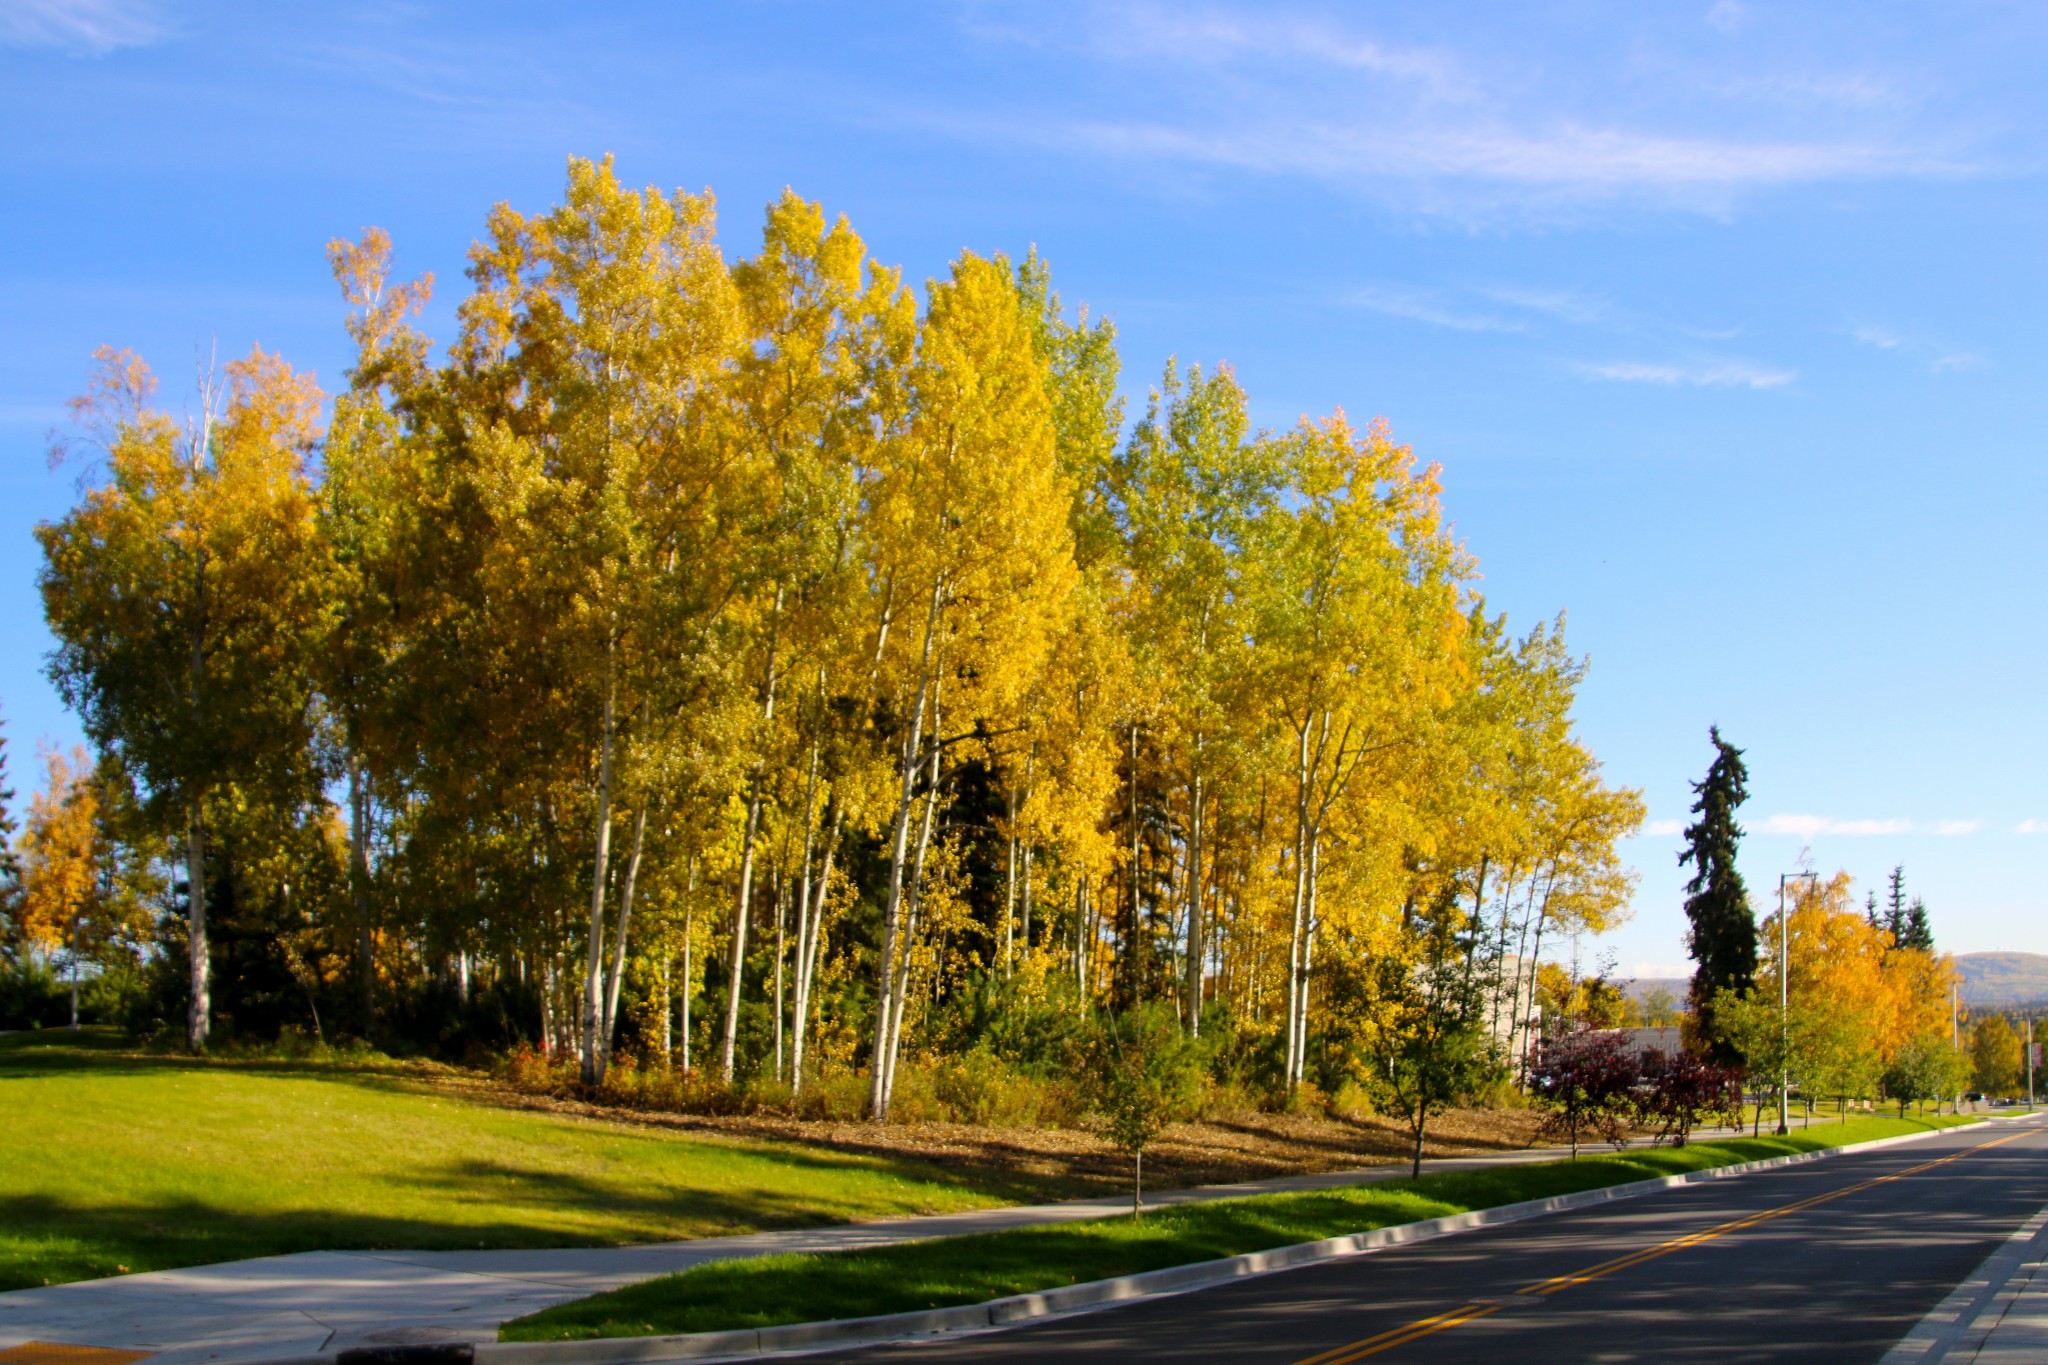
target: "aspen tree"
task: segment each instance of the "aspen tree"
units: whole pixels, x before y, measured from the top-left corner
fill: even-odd
[[[350,900],[355,919],[360,1030],[369,1033],[375,1016],[375,930],[369,852],[378,779],[391,777],[373,739],[387,724],[388,665],[398,646],[398,521],[410,502],[407,485],[416,482],[399,406],[427,387],[426,340],[408,324],[432,293],[432,275],[400,286],[389,283],[391,244],[388,234],[372,227],[357,244],[337,239],[327,245],[331,269],[353,311],[346,325],[357,352],[346,391],[337,395],[324,449],[319,505],[321,541],[326,554],[327,637],[319,650],[318,685],[336,719],[347,783]]]
[[[1172,362],[1119,459],[1115,485],[1125,524],[1135,587],[1131,630],[1146,663],[1162,681],[1165,738],[1182,778],[1186,848],[1183,996],[1189,1032],[1200,1031],[1207,926],[1205,824],[1212,801],[1213,750],[1224,748],[1246,635],[1243,549],[1255,523],[1276,508],[1280,471],[1272,444],[1250,441],[1245,395],[1227,367],[1208,378],[1196,367],[1184,376]]]
[[[729,276],[713,239],[715,216],[710,196],[623,189],[606,162],[571,161],[565,202],[547,215],[529,219],[502,205],[493,213],[488,238],[472,251],[471,274],[479,289],[464,303],[461,354],[488,394],[497,421],[479,448],[504,500],[486,573],[504,575],[493,587],[530,605],[524,622],[540,667],[562,672],[568,722],[592,756],[588,914],[577,1029],[584,1083],[596,1085],[605,1065],[607,892],[623,762],[642,735],[639,718],[661,642],[651,634],[677,511],[670,498],[711,516],[732,474],[722,450],[700,428],[736,344],[737,316]],[[626,797],[643,809],[650,793],[627,789]]]
[[[1057,469],[1042,366],[1023,323],[1008,271],[971,253],[958,260],[948,281],[932,283],[911,380],[911,422],[905,438],[891,446],[869,497],[868,523],[880,617],[876,629],[881,681],[900,730],[890,738],[896,762],[869,1098],[871,1116],[886,1119],[915,930],[916,881],[927,854],[950,724],[956,733],[971,734],[977,720],[1005,712],[1036,671],[1057,606],[1071,590],[1074,576],[1067,510],[1070,501]],[[908,618],[905,631],[889,630],[899,602]]]
[[[203,1049],[210,1026],[205,840],[208,800],[224,783],[304,772],[313,734],[306,673],[319,605],[308,459],[319,434],[319,392],[312,382],[261,350],[228,366],[226,402],[217,406],[210,384],[201,391],[201,416],[183,429],[150,404],[156,380],[134,354],[101,348],[97,376],[72,410],[105,456],[106,477],[63,520],[36,528],[46,558],[40,580],[47,621],[58,640],[49,673],[97,747],[116,756],[145,785],[154,814],[183,824],[187,881],[188,1047]]]

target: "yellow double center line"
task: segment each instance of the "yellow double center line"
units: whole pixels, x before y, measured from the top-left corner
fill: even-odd
[[[1517,1296],[1546,1296],[1691,1247],[1878,1186],[1924,1172],[2033,1134],[2036,1130],[2028,1129],[1972,1146],[1966,1150],[1780,1206],[1750,1214],[1606,1261],[1582,1270],[1540,1281],[1515,1291]],[[1305,1358],[1294,1365],[1345,1365],[1435,1333],[1497,1313],[1510,1305],[1505,1300],[1477,1301]]]

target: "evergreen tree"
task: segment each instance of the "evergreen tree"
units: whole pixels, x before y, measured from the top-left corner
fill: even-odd
[[[1733,818],[1735,809],[1746,800],[1746,772],[1741,751],[1724,741],[1714,726],[1709,733],[1717,754],[1703,781],[1694,784],[1696,821],[1685,830],[1687,848],[1679,855],[1681,865],[1692,864],[1695,873],[1687,884],[1688,949],[1697,964],[1690,995],[1697,1030],[1717,1062],[1730,1063],[1740,1060],[1734,1048],[1716,1037],[1712,1008],[1716,994],[1724,990],[1740,992],[1753,988],[1758,957],[1756,924],[1735,859],[1742,831]]]
[[[1894,937],[1899,947],[1931,953],[1935,947],[1927,910],[1922,900],[1916,896],[1906,908]]]
[[[15,847],[16,822],[12,813],[12,804],[16,793],[7,785],[6,772],[5,735],[0,732],[0,879],[11,885],[19,883],[20,867]]]
[[[1901,946],[1908,912],[1907,900],[1903,888],[1903,865],[1895,865],[1888,879],[1887,906],[1882,918],[1882,926],[1890,935],[1894,947]]]

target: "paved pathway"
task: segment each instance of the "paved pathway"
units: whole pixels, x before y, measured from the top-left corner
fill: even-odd
[[[835,1250],[1112,1215],[1129,1209],[1127,1196],[637,1246],[535,1250],[312,1252],[0,1293],[0,1350],[33,1340],[154,1353],[151,1365],[197,1365],[311,1354],[362,1345],[490,1340],[501,1323],[551,1305],[715,1260],[775,1253]],[[1403,1176],[1409,1167],[1402,1163],[1353,1170],[1162,1192],[1147,1198],[1148,1207],[1284,1191],[1337,1187]],[[1425,1171],[1449,1171],[1558,1159],[1556,1148],[1427,1161]]]

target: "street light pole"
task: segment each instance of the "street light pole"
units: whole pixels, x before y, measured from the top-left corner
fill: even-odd
[[[2032,1026],[2032,1015],[2030,1011],[2026,1018],[2026,1050],[2028,1106],[2030,1112],[2035,1108],[2035,1059]]]
[[[1789,1135],[1788,1113],[1789,1093],[1789,917],[1786,907],[1785,890],[1789,881],[1804,879],[1817,883],[1817,873],[1810,871],[1790,874],[1781,874],[1779,892],[1779,912],[1781,935],[1781,945],[1778,965],[1781,989],[1781,1014],[1779,1116],[1777,1135]]]

